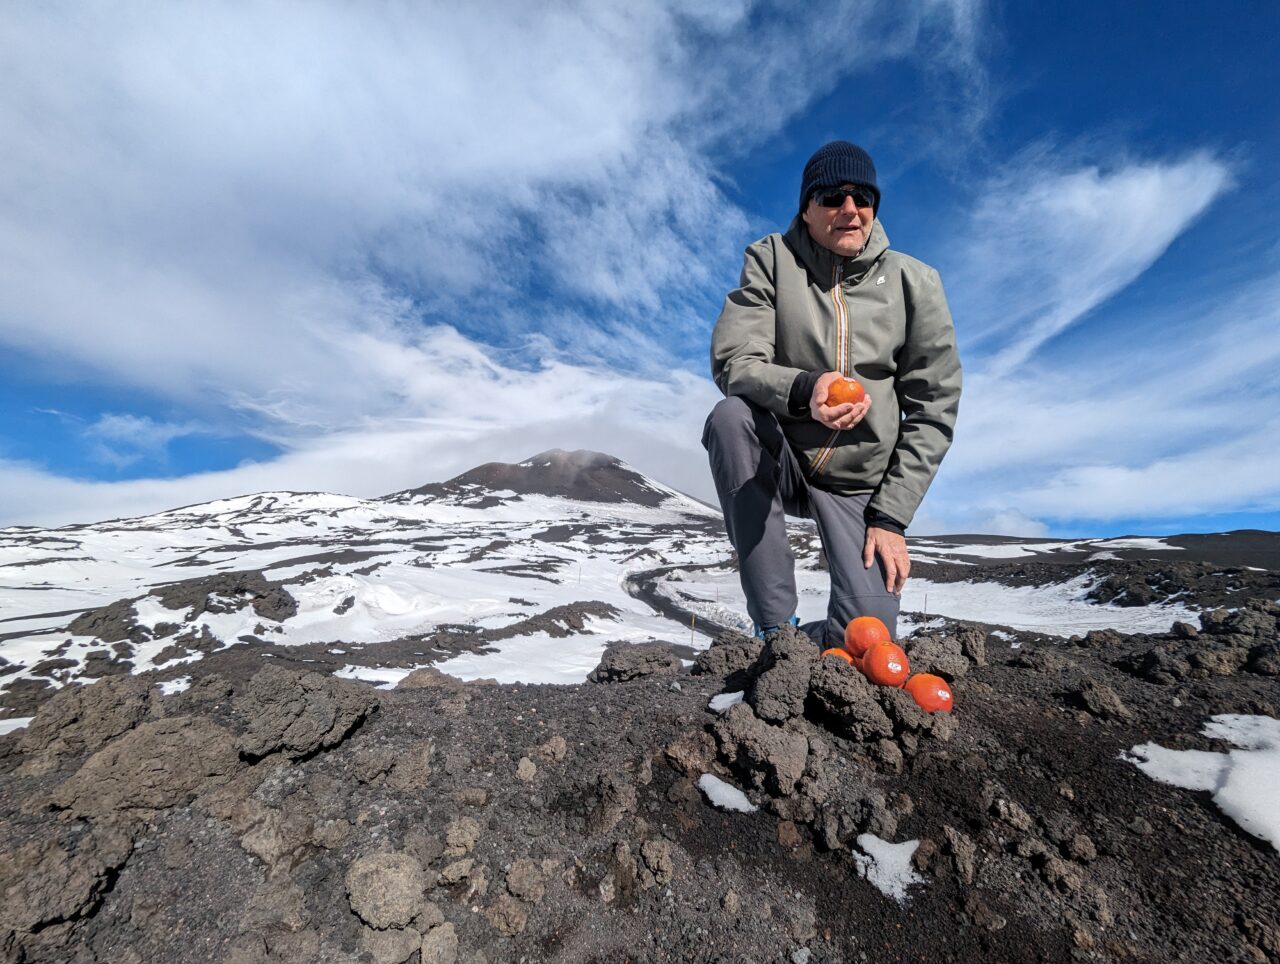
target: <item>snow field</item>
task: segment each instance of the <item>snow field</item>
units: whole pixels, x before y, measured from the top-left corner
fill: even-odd
[[[1223,714],[1212,717],[1201,731],[1203,735],[1228,742],[1237,748],[1225,753],[1193,750],[1171,750],[1153,743],[1140,744],[1119,757],[1135,765],[1153,779],[1185,789],[1211,792],[1216,805],[1242,828],[1280,851],[1280,741],[1280,720],[1260,715]]]
[[[624,589],[625,575],[671,558],[676,540],[688,546],[678,557],[700,565],[722,557],[720,541],[690,536],[689,522],[717,516],[712,510],[681,496],[658,508],[629,504],[597,504],[530,495],[482,510],[432,500],[370,501],[323,494],[268,493],[180,509],[145,518],[46,533],[16,530],[0,533],[0,619],[5,631],[32,633],[0,643],[0,656],[27,669],[67,641],[65,626],[81,611],[136,596],[137,623],[152,630],[160,622],[182,623],[178,634],[206,629],[227,647],[250,635],[286,645],[348,641],[365,645],[430,632],[444,624],[476,624],[496,630],[555,606],[596,599],[619,609],[618,621],[592,621],[585,633],[559,640],[538,632],[502,642],[492,654],[468,655],[456,668],[470,676],[559,683],[582,682],[609,640],[684,639],[684,630],[631,598]],[[228,571],[262,569],[268,579],[281,581],[298,602],[298,613],[281,624],[260,618],[248,606],[234,613],[203,613],[190,623],[146,593],[154,586]],[[175,641],[172,634],[134,646],[135,671],[153,669],[153,657]],[[104,644],[73,636],[59,656],[82,662],[86,653]],[[556,525],[584,526],[586,530],[558,543],[534,538]],[[81,674],[72,667],[49,681],[59,684]],[[203,657],[197,652],[166,665]],[[334,562],[348,551],[359,557]]]

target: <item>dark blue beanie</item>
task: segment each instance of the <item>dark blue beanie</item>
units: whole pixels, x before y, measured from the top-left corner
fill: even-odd
[[[847,141],[834,141],[823,146],[811,156],[804,168],[798,209],[802,212],[816,189],[837,187],[845,182],[867,188],[873,195],[874,208],[878,211],[880,196],[874,163],[865,150]]]

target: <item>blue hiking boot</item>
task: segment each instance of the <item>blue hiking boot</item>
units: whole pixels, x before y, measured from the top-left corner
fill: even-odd
[[[759,639],[764,640],[769,633],[775,632],[782,627],[776,626],[767,626],[763,627],[753,623],[753,632],[755,637]],[[792,615],[786,624],[795,627],[799,627],[799,620],[798,615]]]

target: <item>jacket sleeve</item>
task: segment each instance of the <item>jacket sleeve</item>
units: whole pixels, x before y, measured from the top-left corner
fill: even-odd
[[[728,294],[714,329],[711,341],[711,367],[713,380],[726,396],[741,396],[780,416],[790,415],[789,400],[792,385],[803,370],[774,363],[776,324],[774,271],[776,254],[771,237],[747,247],[738,288]]]
[[[953,322],[938,273],[930,267],[918,282],[904,285],[907,302],[907,331],[905,343],[898,353],[895,386],[901,414],[899,436],[881,484],[870,500],[868,507],[909,525],[952,442],[961,391],[962,376]]]

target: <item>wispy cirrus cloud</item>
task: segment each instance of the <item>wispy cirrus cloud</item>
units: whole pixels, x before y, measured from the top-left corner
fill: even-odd
[[[92,443],[91,457],[119,469],[134,465],[146,459],[165,462],[168,444],[179,438],[208,433],[208,429],[195,422],[167,422],[144,416],[109,413],[102,415],[84,428],[84,434]]]
[[[980,203],[970,217],[965,253],[960,259],[952,288],[968,314],[967,343],[982,371],[994,379],[1017,369],[1043,346],[1142,275],[1180,235],[1190,230],[1232,181],[1229,163],[1205,150],[1177,159],[1138,160],[1114,159],[1106,166],[1063,163],[1062,152],[1042,145],[1026,153],[983,187]]]
[[[1280,272],[1272,272],[1227,296],[1208,298],[1117,321],[1123,328],[1107,346],[1092,353],[1090,365],[1059,365],[1053,357],[1036,358],[999,375],[979,369],[967,383],[957,438],[930,497],[928,525],[937,530],[964,527],[987,531],[1044,533],[1046,522],[1076,530],[1118,519],[1169,520],[1226,513],[1273,512],[1280,508],[1280,468],[1275,440],[1280,436],[1280,365]]]

